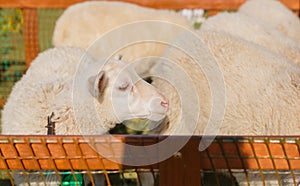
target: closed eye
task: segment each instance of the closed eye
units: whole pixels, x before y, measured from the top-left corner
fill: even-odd
[[[124,83],[119,86],[119,90],[125,91],[129,86],[129,83],[127,82],[125,83]]]

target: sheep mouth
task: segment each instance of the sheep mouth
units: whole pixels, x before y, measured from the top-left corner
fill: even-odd
[[[153,121],[146,118],[136,118],[132,119],[126,120],[121,123],[117,124],[114,128],[110,129],[109,132],[111,134],[124,134],[139,135],[156,134],[160,134],[161,132],[165,127],[165,119],[164,119],[160,121]]]
[[[160,121],[166,117],[166,113],[164,112],[151,112],[150,110],[149,114],[133,115],[132,116],[125,119],[124,120],[124,121],[129,120],[140,119],[147,120],[155,122],[159,122]]]

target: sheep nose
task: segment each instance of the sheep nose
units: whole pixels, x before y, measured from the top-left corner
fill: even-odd
[[[169,107],[169,101],[165,96],[160,94],[160,106],[164,109],[165,113],[168,109]]]
[[[152,99],[149,103],[150,103],[149,105],[149,109],[152,111],[160,113],[163,113],[167,111],[169,106],[169,101],[163,96],[159,95],[158,97]]]
[[[169,107],[169,101],[165,98],[164,97],[161,101],[161,106],[167,108]]]

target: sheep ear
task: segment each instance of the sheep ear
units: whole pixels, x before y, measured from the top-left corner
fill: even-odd
[[[104,91],[107,85],[108,79],[106,76],[104,71],[100,71],[98,75],[94,76],[91,76],[88,81],[89,81],[89,90],[91,94],[95,97],[99,97]]]

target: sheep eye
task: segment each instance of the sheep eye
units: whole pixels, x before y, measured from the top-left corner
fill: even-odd
[[[119,90],[125,91],[123,90],[125,90],[129,87],[129,83],[126,83],[122,84],[120,87],[119,85]]]

